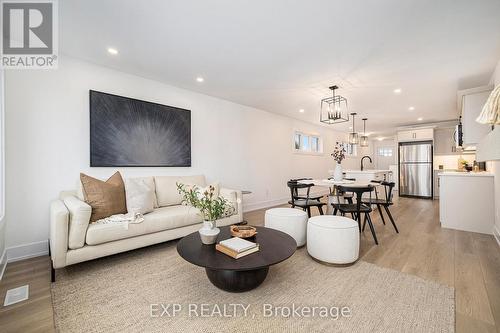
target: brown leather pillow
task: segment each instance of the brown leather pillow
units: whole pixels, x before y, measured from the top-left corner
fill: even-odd
[[[116,172],[105,182],[87,175],[80,173],[80,178],[85,202],[92,207],[92,211],[90,221],[91,223],[103,218],[105,218],[115,214],[127,214],[125,191],[124,183],[120,173]]]

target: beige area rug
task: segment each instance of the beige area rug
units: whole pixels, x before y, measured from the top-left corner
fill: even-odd
[[[323,265],[311,259],[304,248],[300,249],[288,260],[271,268],[268,277],[260,287],[249,292],[235,294],[219,290],[208,281],[204,269],[192,265],[180,258],[175,247],[175,241],[57,270],[57,283],[52,284],[52,296],[56,328],[60,332],[300,332],[454,332],[454,290],[446,286],[361,261],[350,267],[335,267]],[[311,313],[316,305],[314,317],[292,315],[293,306],[300,311],[307,307]],[[176,316],[172,318],[173,312],[169,304],[178,304]],[[168,313],[163,312],[161,304],[169,309]],[[344,317],[335,311],[344,309]],[[242,306],[248,307],[245,316]],[[277,316],[267,316],[277,312]]]

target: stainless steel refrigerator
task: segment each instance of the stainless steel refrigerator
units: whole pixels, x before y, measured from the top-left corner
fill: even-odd
[[[433,157],[433,150],[432,141],[424,142],[417,142],[399,143],[399,195],[432,199],[432,193],[433,167],[432,163]]]

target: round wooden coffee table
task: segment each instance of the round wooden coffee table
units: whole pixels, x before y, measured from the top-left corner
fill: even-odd
[[[242,292],[251,290],[257,287],[265,280],[270,266],[283,261],[292,256],[296,249],[297,245],[294,239],[290,236],[280,231],[263,227],[256,227],[258,234],[253,238],[248,240],[259,243],[259,251],[238,259],[234,259],[216,250],[214,245],[206,245],[202,244],[198,231],[190,234],[179,241],[177,245],[177,250],[181,257],[193,264],[205,268],[207,276],[212,283],[217,287],[223,290],[231,292]],[[221,231],[217,238],[217,242],[231,238],[229,226],[219,228]]]

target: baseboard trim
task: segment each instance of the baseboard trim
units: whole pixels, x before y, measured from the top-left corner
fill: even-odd
[[[5,248],[0,259],[0,281],[2,280],[3,276],[4,273],[7,265],[7,257],[6,250]]]
[[[493,233],[494,237],[496,240],[500,248],[500,232],[499,228],[495,225],[493,229]]]
[[[35,242],[7,248],[6,250],[7,258],[8,263],[40,256],[48,255],[48,239],[43,241]]]
[[[284,204],[286,204],[290,198],[286,197],[284,198],[283,198],[272,200],[259,202],[251,203],[244,205],[243,211],[245,212],[249,212],[257,210],[276,206]]]

